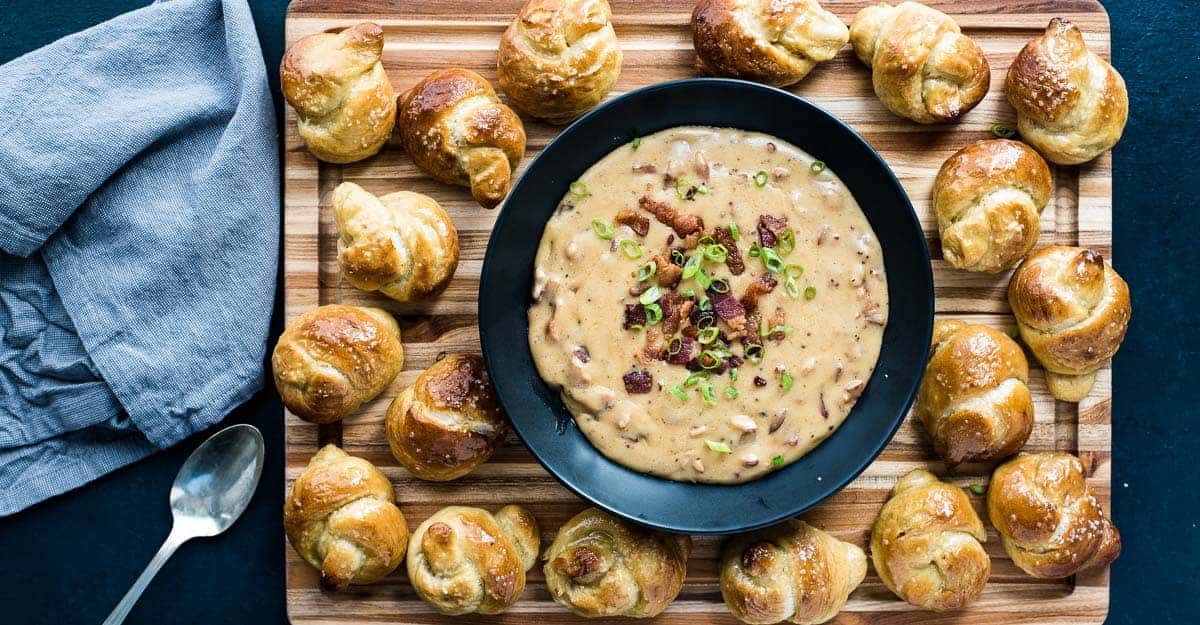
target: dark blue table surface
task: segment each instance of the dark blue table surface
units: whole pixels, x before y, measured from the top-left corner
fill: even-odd
[[[1112,21],[1114,62],[1130,86],[1131,118],[1114,156],[1115,265],[1132,286],[1135,311],[1128,336],[1115,361],[1113,420],[1113,514],[1124,537],[1124,552],[1112,568],[1110,624],[1200,624],[1200,594],[1194,588],[1200,569],[1200,484],[1195,484],[1200,386],[1189,369],[1200,347],[1200,334],[1189,314],[1198,303],[1195,275],[1200,263],[1192,237],[1200,230],[1200,210],[1184,200],[1195,195],[1197,177],[1197,73],[1200,68],[1200,3],[1195,0],[1105,0]],[[100,623],[157,549],[171,522],[165,499],[176,470],[200,439],[195,439],[0,522],[0,624]],[[257,498],[240,521],[224,536],[185,545],[160,573],[127,622],[162,625],[187,623],[264,625],[286,622],[283,572],[285,543],[281,528],[283,443],[279,401],[265,391],[230,416],[225,423],[249,422],[261,428],[268,442],[267,464]],[[145,0],[0,0],[0,63],[143,4]],[[272,81],[282,49],[285,0],[250,0]]]

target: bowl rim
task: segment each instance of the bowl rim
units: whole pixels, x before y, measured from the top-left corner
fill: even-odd
[[[918,247],[922,256],[923,276],[929,286],[925,300],[930,313],[925,325],[920,370],[904,393],[903,406],[897,408],[898,415],[876,445],[870,448],[844,477],[822,487],[822,494],[804,505],[783,506],[773,513],[764,515],[753,523],[728,524],[718,527],[682,526],[637,516],[592,496],[562,473],[532,446],[522,424],[510,417],[509,422],[530,453],[546,471],[584,502],[635,524],[672,533],[695,535],[725,535],[761,529],[798,516],[818,506],[850,484],[870,466],[890,443],[905,420],[914,402],[924,376],[924,365],[928,360],[933,323],[936,314],[932,267],[927,246],[923,241]],[[714,77],[694,77],[661,82],[628,91],[594,108],[559,130],[532,161],[509,191],[492,227],[481,270],[477,298],[479,320],[486,319],[493,304],[483,296],[484,285],[489,283],[493,256],[500,253],[494,233],[501,230],[510,217],[509,202],[527,183],[528,175],[546,154],[552,154],[556,144],[569,142],[574,133],[610,108],[632,99],[652,96],[658,92],[693,86],[715,85],[720,87],[761,91],[784,97],[840,126],[875,161],[885,180],[903,201],[906,217],[917,232],[924,232],[911,200],[891,168],[879,152],[851,126],[838,117],[803,97],[783,89],[745,80]],[[578,433],[595,453],[631,472],[682,486],[692,486],[700,483],[672,480],[637,471],[603,455],[580,430]],[[815,447],[792,464],[796,464],[833,438],[860,405],[856,403],[842,423]],[[486,345],[484,325],[480,323],[481,350],[489,371],[494,371],[496,364]],[[730,484],[705,484],[732,488],[757,483],[773,475],[769,473],[753,480]],[[682,126],[698,124],[678,123],[664,126],[647,134]],[[504,394],[493,381],[500,404],[504,405]],[[880,373],[877,362],[868,383]],[[530,374],[541,380],[535,368]],[[889,298],[889,311],[895,298]],[[527,336],[520,339],[527,345]]]

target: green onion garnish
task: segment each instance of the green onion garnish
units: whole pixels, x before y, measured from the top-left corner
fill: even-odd
[[[631,330],[635,332],[639,332],[643,330],[644,329],[644,325],[640,324],[633,324],[628,328]]]
[[[810,286],[806,287],[804,291],[804,296],[806,300],[813,300],[816,296],[817,292],[815,287],[810,285]]]
[[[801,296],[800,288],[796,279],[792,277],[788,277],[785,281],[785,291],[790,298],[797,299]]]
[[[644,306],[647,317],[647,323],[650,325],[654,325],[658,323],[662,320],[663,314],[661,307],[656,303]]]
[[[784,267],[783,273],[786,277],[799,279],[804,273],[804,268],[798,264],[789,264]]]
[[[703,258],[702,254],[697,253],[690,256],[684,264],[682,270],[682,279],[689,279],[695,276],[700,269]]]
[[[702,195],[708,195],[709,191],[705,183],[700,183],[696,188],[698,193]]]
[[[791,390],[794,384],[794,380],[790,372],[784,371],[781,377],[781,385],[784,390],[787,391]]]
[[[973,483],[969,485],[969,490],[976,495],[984,495],[986,491],[985,487],[977,483]]]
[[[771,466],[775,468],[782,466],[785,462],[785,457],[781,455],[777,455],[771,458]]]
[[[629,239],[624,239],[619,242],[619,248],[629,259],[636,260],[641,258],[643,254],[641,245],[636,241]]]
[[[712,350],[704,350],[698,358],[698,362],[699,366],[706,370],[716,369],[721,366],[722,360],[718,353]]]
[[[584,182],[577,180],[569,184],[569,191],[571,195],[581,198],[587,198],[590,194],[587,186]]]
[[[701,371],[690,374],[684,381],[682,386],[685,388],[690,388],[696,386],[701,381],[707,379],[708,375],[708,372]]]
[[[761,249],[761,260],[766,268],[773,273],[780,273],[783,269],[785,264],[781,256],[772,248],[765,247]]]
[[[711,406],[716,405],[716,398],[715,393],[711,384],[707,382],[700,383],[699,392],[704,402]]]
[[[687,393],[682,388],[678,386],[673,386],[669,391],[671,394],[681,401],[686,401],[688,397]]]
[[[702,247],[716,243],[716,240],[710,235],[704,234],[706,235],[701,236],[697,241],[698,246]]]
[[[639,302],[647,306],[659,300],[662,295],[661,289],[656,284],[642,293],[639,297]]]
[[[706,345],[711,343],[716,339],[719,334],[719,328],[710,326],[699,331],[697,335],[697,341],[701,344]]]
[[[632,139],[631,144],[632,149],[637,150],[640,145],[641,141],[641,137],[636,137]]]
[[[740,239],[740,230],[737,224],[729,221],[728,227],[732,240],[736,242]]]
[[[704,259],[715,263],[720,263],[725,261],[728,255],[728,249],[723,244],[713,244],[705,247],[703,251]]]
[[[650,261],[640,266],[636,275],[636,281],[641,282],[648,280],[656,274],[657,266],[655,262]]]
[[[702,289],[707,290],[712,285],[713,281],[712,277],[707,272],[700,268],[694,277],[694,278]]]
[[[673,355],[677,354],[681,351],[682,347],[682,338],[677,336],[671,339],[668,346],[668,354]]]
[[[783,325],[768,328],[767,323],[763,320],[760,324],[760,336],[765,338],[776,333],[782,333],[786,335],[790,334],[795,331],[791,326]]]
[[[744,350],[745,357],[752,362],[756,363],[761,362],[764,356],[764,349],[762,345],[758,344],[750,344],[745,347]]]
[[[736,382],[739,376],[738,372],[738,368],[734,367],[729,370],[729,373],[731,382]]]
[[[706,311],[711,309],[711,301],[707,296],[703,295],[698,299],[697,305],[702,311]]]
[[[1011,138],[1016,135],[1016,130],[1003,124],[996,123],[991,126],[991,131],[994,136],[1006,139]]]
[[[780,236],[778,247],[779,253],[785,256],[791,253],[795,248],[795,232],[791,229],[786,229]]]
[[[711,284],[712,290],[717,293],[729,293],[730,287],[727,281],[723,279],[714,279]]]
[[[754,175],[753,179],[756,186],[760,188],[764,187],[767,183],[768,179],[768,174],[764,171],[759,171]]]
[[[695,297],[695,293],[694,289],[687,289],[682,292],[682,296],[685,298],[690,299]]]
[[[613,228],[611,224],[603,220],[597,218],[592,220],[591,227],[595,235],[601,239],[606,240],[612,240],[614,233]]]
[[[810,166],[810,172],[815,175],[820,174],[826,170],[827,166],[823,161],[818,160],[813,162]]]
[[[727,386],[724,390],[726,396],[731,399],[736,399],[739,395],[737,389],[731,386]]]
[[[682,251],[678,249],[671,249],[671,259],[674,264],[682,266],[686,262],[686,257]]]
[[[720,441],[709,440],[705,440],[705,444],[708,449],[714,452],[728,454],[732,454],[732,449],[728,444]]]

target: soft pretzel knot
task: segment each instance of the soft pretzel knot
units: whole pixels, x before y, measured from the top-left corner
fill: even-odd
[[[298,113],[298,132],[312,153],[319,159],[334,163],[347,163],[367,158],[380,150],[392,132],[396,114],[395,95],[381,63],[384,42],[382,27],[373,23],[361,23],[336,33],[318,33],[302,38],[287,50],[282,59],[280,71],[283,95]]]
[[[1125,335],[1131,314],[1130,294],[1127,284],[1098,253],[1085,248],[1051,245],[1035,252],[1015,271],[1009,285],[1008,297],[1022,339],[1046,370],[1049,389],[1056,398],[1066,401],[1080,401],[1090,390],[1098,370],[1117,352]]]
[[[987,539],[982,523],[962,489],[940,481],[931,473],[923,469],[915,469],[899,480],[873,527],[870,546],[873,563],[885,586],[898,596],[913,605],[933,611],[949,611],[963,608],[979,597],[990,574],[990,560],[981,543]]]
[[[548,588],[556,602],[583,617],[650,617],[661,613],[681,591],[691,547],[690,537],[662,533],[633,526],[592,507],[576,515],[561,528],[551,546],[546,550],[544,572]]]
[[[392,453],[405,468],[421,479],[440,481],[455,479],[469,473],[489,458],[502,443],[507,430],[507,419],[496,397],[482,358],[476,355],[448,355],[420,374],[413,385],[403,391],[387,410],[386,433]]]
[[[435,71],[399,98],[400,140],[415,164],[432,177],[446,183],[469,187],[475,200],[486,208],[495,208],[509,191],[513,172],[524,153],[526,136],[520,119],[509,107],[501,103],[489,82],[477,73],[459,67]]]
[[[443,290],[452,278],[458,262],[459,245],[456,228],[447,213],[430,197],[417,193],[402,191],[378,197],[352,182],[343,182],[332,193],[332,204],[338,228],[338,261],[343,274],[353,286],[366,291],[378,291],[391,298],[403,302],[429,297]]]
[[[920,123],[934,123],[954,121],[976,106],[987,93],[990,77],[989,65],[980,47],[970,38],[962,34],[954,20],[941,12],[918,3],[905,1],[897,6],[880,4],[863,8],[850,25],[850,41],[859,59],[871,68],[875,93],[891,112]]]
[[[515,603],[524,590],[527,570],[535,564],[539,548],[540,534],[536,521],[528,511],[516,505],[508,505],[493,514],[479,508],[454,506],[441,509],[420,525],[413,534],[407,557],[407,572],[414,589],[421,598],[443,614],[458,615],[471,613],[494,614],[501,612]]]
[[[933,205],[938,224],[944,259],[954,267],[971,271],[998,272],[1010,267],[1031,251],[1040,233],[1040,216],[1052,193],[1051,175],[1047,164],[1034,150],[1019,142],[1000,139],[980,141],[967,146],[949,158],[942,166],[934,182]]]
[[[1053,18],[1042,36],[1028,43],[1016,57],[1007,74],[1006,89],[1008,100],[1018,114],[1018,128],[1023,138],[1036,148],[1050,161],[1061,164],[1078,164],[1094,159],[1115,145],[1121,137],[1128,115],[1128,96],[1123,78],[1112,66],[1087,48],[1081,33],[1069,20]]]
[[[364,403],[378,396],[392,381],[403,367],[404,353],[398,324],[386,311],[376,308],[339,305],[325,305],[301,314],[285,328],[272,354],[272,366],[276,387],[288,409],[304,420],[316,423],[330,423],[346,417]]]
[[[327,445],[318,452],[294,484],[285,503],[284,524],[289,542],[304,559],[321,572],[321,585],[327,589],[340,590],[351,584],[369,584],[385,577],[398,567],[404,557],[408,534],[405,518],[395,504],[392,485],[382,473],[368,461],[351,456],[333,445]]]
[[[1017,566],[1032,576],[1042,578],[1063,578],[1085,568],[1108,565],[1119,556],[1121,545],[1120,535],[1086,485],[1082,463],[1077,457],[1063,452],[1044,452],[1020,455],[997,468],[994,472],[989,486],[987,501],[989,518],[999,533],[1006,551]]]
[[[844,606],[850,593],[864,580],[867,568],[865,553],[858,546],[841,541],[831,535],[800,520],[793,519],[767,529],[734,537],[727,542],[722,551],[720,581],[721,592],[727,606],[736,618],[752,625],[777,623],[785,620],[800,625],[823,623],[833,618]]]
[[[932,438],[936,452],[952,466],[965,462],[977,462],[998,459],[1015,453],[1025,444],[1031,432],[1034,417],[1031,391],[1028,387],[1028,365],[1021,347],[1007,335],[989,327],[952,320],[937,320],[934,326],[931,355],[914,408],[915,414]]]
[[[607,0],[528,0],[500,39],[498,59],[498,83],[516,108],[534,117],[554,123],[564,123],[597,105],[614,85],[620,73],[622,54],[611,20],[611,11]]]
[[[836,15],[822,8],[816,0],[700,0],[693,11],[692,20],[694,47],[697,52],[700,69],[706,73],[752,80],[776,86],[787,86],[800,81],[811,72],[818,63],[833,59],[849,39],[849,31]]]

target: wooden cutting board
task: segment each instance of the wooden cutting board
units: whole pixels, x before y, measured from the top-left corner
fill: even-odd
[[[454,504],[494,508],[514,502],[532,509],[543,529],[543,548],[552,540],[557,528],[586,505],[545,473],[513,434],[494,458],[467,477],[451,483],[422,483],[393,460],[384,435],[384,415],[389,402],[442,352],[479,352],[476,295],[484,251],[497,213],[477,207],[465,189],[446,186],[426,178],[396,145],[363,162],[344,166],[319,163],[304,148],[297,134],[295,114],[288,108],[285,129],[285,303],[287,320],[317,305],[335,303],[380,306],[395,313],[403,329],[406,366],[387,392],[339,425],[317,427],[286,413],[286,476],[289,488],[320,444],[332,441],[378,465],[395,484],[398,501],[412,528],[443,506]],[[1055,16],[1067,17],[1081,28],[1092,51],[1109,56],[1109,21],[1098,0],[932,0],[927,3],[949,14],[984,48],[992,69],[991,93],[960,125],[925,127],[892,116],[873,95],[869,73],[847,48],[792,90],[845,120],[882,153],[906,189],[925,229],[933,262],[937,316],[962,318],[1007,329],[1014,325],[1004,297],[1009,275],[982,275],[953,270],[942,260],[929,200],[933,180],[944,159],[970,142],[989,137],[992,123],[1016,124],[1003,94],[1004,76],[1015,54]],[[336,229],[326,195],[345,179],[378,194],[404,189],[431,195],[450,213],[460,232],[461,262],[451,285],[441,297],[429,303],[403,304],[356,290],[341,277],[336,261]],[[494,81],[497,41],[522,1],[420,0],[293,0],[285,26],[288,45],[305,35],[369,20],[384,26],[384,64],[398,94],[433,70],[451,66],[469,67]],[[994,566],[984,595],[964,613],[944,615],[921,612],[894,597],[871,570],[834,624],[985,623],[1102,623],[1108,610],[1108,571],[1089,571],[1065,580],[1034,580],[1014,567],[990,526],[986,546]],[[551,624],[584,622],[550,600],[539,565],[531,572],[522,600],[503,615],[448,618],[437,615],[414,594],[402,569],[379,584],[334,594],[318,590],[318,574],[287,547],[287,601],[293,623],[459,623]],[[612,96],[646,85],[694,75],[690,27],[691,0],[610,0],[624,55],[623,72]],[[1106,507],[1110,504],[1111,456],[1111,374],[1105,367],[1088,399],[1078,405],[1054,401],[1047,393],[1042,370],[1031,359],[1036,421],[1027,450],[1067,450],[1083,457],[1093,491]],[[945,476],[923,432],[909,418],[880,457],[854,483],[807,515],[808,521],[865,548],[871,524],[898,476],[923,465]],[[1111,157],[1107,155],[1083,167],[1054,167],[1055,195],[1043,214],[1040,244],[1084,245],[1111,255]],[[656,623],[736,623],[723,605],[717,583],[719,538],[696,538],[684,590]],[[527,165],[554,136],[557,128],[527,121]],[[823,4],[848,23],[866,1],[825,0]],[[989,467],[961,467],[953,480],[960,485],[986,482]],[[983,497],[971,496],[983,516]]]

